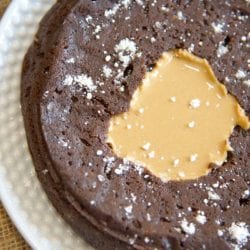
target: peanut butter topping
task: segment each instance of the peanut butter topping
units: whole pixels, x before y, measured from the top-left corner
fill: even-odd
[[[140,164],[146,167],[155,175],[164,181],[171,180],[194,179],[207,174],[210,170],[209,166],[211,162],[220,165],[225,161],[229,150],[233,150],[229,144],[229,138],[235,126],[239,125],[244,129],[248,129],[250,124],[248,119],[234,97],[227,93],[226,87],[218,81],[207,61],[199,58],[183,50],[175,50],[171,52],[164,53],[154,69],[146,75],[142,85],[135,92],[131,102],[130,110],[111,119],[108,137],[107,141],[111,143],[115,153],[119,156]]]

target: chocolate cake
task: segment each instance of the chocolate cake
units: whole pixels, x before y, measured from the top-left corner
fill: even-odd
[[[59,0],[41,22],[39,30],[24,60],[21,90],[21,103],[29,147],[37,174],[50,200],[65,220],[85,239],[97,249],[250,249],[250,132],[236,126],[230,138],[230,143],[234,151],[228,153],[227,161],[220,167],[213,165],[210,173],[195,180],[175,181],[164,182],[152,174],[147,169],[128,160],[119,158],[106,141],[109,122],[112,116],[128,111],[133,93],[141,83],[146,72],[151,71],[163,52],[178,48],[185,49],[197,56],[207,59],[219,80],[237,100],[249,117],[250,111],[249,46],[249,1],[239,0],[192,0],[171,1],[161,0]]]

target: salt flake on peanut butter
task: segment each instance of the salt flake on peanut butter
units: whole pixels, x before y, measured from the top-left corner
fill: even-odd
[[[193,162],[195,162],[197,159],[198,158],[198,154],[192,154],[190,157],[190,161]]]
[[[148,151],[151,145],[149,142],[145,144],[142,146],[142,149],[147,151],[147,149]]]
[[[197,98],[196,99],[192,99],[189,104],[191,108],[196,109],[200,107],[200,105],[201,101]]]
[[[192,121],[188,123],[188,127],[190,128],[194,128],[195,126],[195,121]]]
[[[179,159],[174,159],[173,161],[173,165],[176,167],[179,165],[180,161]]]
[[[176,102],[176,98],[177,97],[173,96],[171,97],[170,98],[171,102],[175,103]]]

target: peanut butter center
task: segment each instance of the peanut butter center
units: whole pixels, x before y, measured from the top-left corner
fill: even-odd
[[[216,78],[211,68],[206,60],[197,57],[183,50],[176,50],[164,53],[154,69],[146,74],[142,84],[135,92],[130,105],[130,110],[111,119],[107,141],[112,144],[115,153],[119,156],[140,164],[147,168],[156,176],[164,181],[171,180],[195,179],[208,173],[210,163],[221,165],[226,159],[228,150],[233,150],[229,144],[229,138],[235,126],[239,125],[246,130],[250,127],[250,123],[243,110],[239,105],[234,97],[227,93],[226,89]]]

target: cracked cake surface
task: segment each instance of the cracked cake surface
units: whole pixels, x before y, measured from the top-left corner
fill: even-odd
[[[106,142],[108,128],[111,117],[128,110],[133,93],[141,83],[146,72],[151,70],[163,52],[173,49],[185,49],[197,56],[208,60],[217,78],[238,101],[249,117],[250,112],[249,45],[249,16],[250,6],[248,1],[199,0],[168,1],[164,0],[95,0],[59,0],[42,21],[38,32],[24,60],[21,90],[21,104],[29,146],[38,176],[50,200],[65,220],[83,237],[97,249],[250,249],[250,133],[236,126],[230,138],[230,144],[234,150],[228,154],[227,162],[219,167],[213,164],[211,173],[196,180],[175,181],[163,182],[141,166],[117,156]]]

